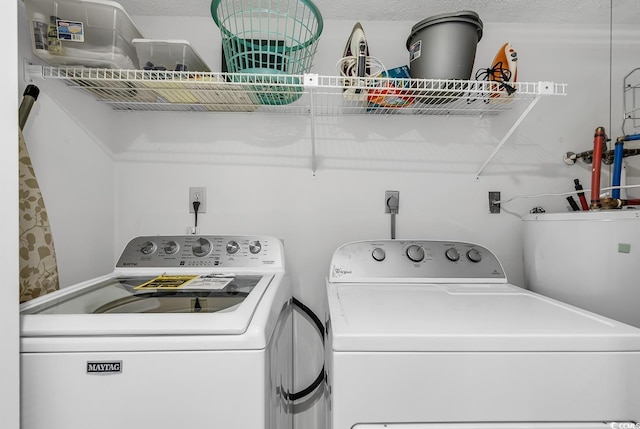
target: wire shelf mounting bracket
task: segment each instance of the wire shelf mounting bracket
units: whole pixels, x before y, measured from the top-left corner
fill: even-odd
[[[35,65],[31,63],[25,58],[23,58],[23,78],[26,83],[33,83],[35,79],[43,79],[43,66],[39,65]]]
[[[635,68],[624,77],[623,82],[623,110],[624,112],[623,125],[627,120],[631,121],[633,128],[640,128],[640,68]]]
[[[517,119],[512,126],[503,137],[486,160],[479,169],[476,174],[476,180],[478,179],[484,170],[520,125],[539,101],[542,95],[552,95],[556,94],[555,84],[552,82],[539,81],[537,88],[537,95],[532,99],[530,103]]]

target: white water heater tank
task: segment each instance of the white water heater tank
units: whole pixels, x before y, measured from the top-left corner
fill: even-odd
[[[526,286],[532,291],[640,328],[640,210],[615,210],[611,211],[590,211],[566,213],[551,213],[531,214],[523,217],[524,266]]]

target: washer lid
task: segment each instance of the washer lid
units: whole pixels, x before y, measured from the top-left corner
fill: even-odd
[[[560,351],[640,351],[640,330],[559,302],[508,284],[374,284],[328,283],[328,294],[334,351],[429,352]]]
[[[261,299],[275,275],[224,275],[212,277],[207,275],[128,275],[116,273],[56,291],[21,305],[21,337],[101,336],[120,335],[240,335],[246,331]],[[190,278],[191,281],[181,285],[176,284]]]

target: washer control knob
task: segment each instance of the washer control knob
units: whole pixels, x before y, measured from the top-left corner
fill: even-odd
[[[192,246],[192,252],[195,256],[199,257],[203,257],[207,255],[211,252],[212,246],[211,242],[204,238],[198,238]]]
[[[172,255],[176,253],[179,249],[179,245],[174,240],[167,242],[164,247],[164,250],[166,254]]]
[[[468,251],[467,252],[467,258],[472,262],[477,263],[481,261],[482,260],[482,256],[479,250],[473,248]]]
[[[251,254],[258,254],[262,250],[262,246],[260,242],[261,241],[254,241],[249,244],[249,249]]]
[[[372,256],[374,260],[379,262],[384,260],[386,256],[384,249],[380,248],[375,248],[372,252]]]
[[[425,255],[424,249],[420,246],[416,245],[411,245],[406,249],[406,254],[409,259],[414,262],[420,262],[424,259]]]
[[[146,241],[141,245],[140,252],[144,255],[150,255],[154,253],[157,249],[157,246],[154,242],[150,241]]]
[[[458,251],[454,248],[450,248],[446,250],[445,254],[448,260],[455,262],[459,260],[460,259],[460,255]]]
[[[226,248],[227,253],[232,254],[234,254],[238,252],[240,248],[240,246],[237,242],[232,240],[227,243]]]

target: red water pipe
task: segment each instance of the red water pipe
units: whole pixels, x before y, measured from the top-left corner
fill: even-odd
[[[595,131],[594,140],[594,145],[592,161],[592,173],[591,196],[590,210],[599,210],[602,206],[600,200],[601,167],[603,150],[606,140],[606,136],[604,127],[597,127]]]

